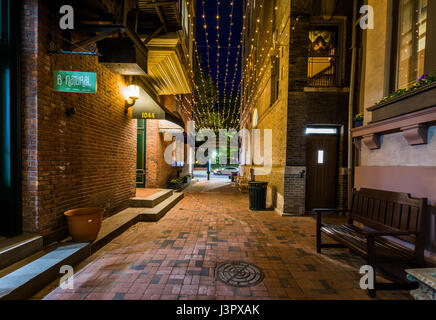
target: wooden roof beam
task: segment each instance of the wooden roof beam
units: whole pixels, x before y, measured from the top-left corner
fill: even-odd
[[[176,0],[174,1],[169,1],[159,2],[155,2],[151,4],[144,4],[140,6],[147,8],[165,6],[178,4],[178,1]]]
[[[143,41],[145,45],[149,42],[155,37],[162,32],[163,29],[164,31],[164,25],[162,25],[159,27],[150,35]]]
[[[156,12],[159,18],[159,19],[164,27],[164,31],[167,32],[168,28],[167,23],[165,19],[161,10],[160,6],[156,5],[156,0],[153,0],[153,3],[155,7]]]
[[[71,45],[71,51],[74,51],[80,49],[92,43],[94,43],[107,37],[113,34],[120,32],[124,32],[124,28],[115,28],[111,29],[107,30],[109,31],[102,32],[93,37],[90,38],[76,43]]]

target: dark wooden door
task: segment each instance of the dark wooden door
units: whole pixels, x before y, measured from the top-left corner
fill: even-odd
[[[136,181],[136,188],[145,188],[146,166],[146,119],[138,119],[137,122],[137,158]]]
[[[0,120],[0,200],[2,207],[0,214],[0,235],[10,237],[20,234],[22,231],[22,201],[21,174],[22,170],[21,165],[21,133],[21,117],[19,105],[20,95],[18,94],[21,82],[21,75],[19,61],[19,53],[22,49],[19,39],[20,28],[18,26],[22,6],[20,1],[14,1],[0,0]],[[27,131],[23,137],[26,144],[30,142]],[[25,158],[32,159],[29,153]],[[23,73],[27,71],[23,69]]]
[[[307,168],[306,185],[306,210],[311,210],[314,208],[336,208],[338,157],[338,135],[313,135],[307,137],[306,144],[306,164]]]

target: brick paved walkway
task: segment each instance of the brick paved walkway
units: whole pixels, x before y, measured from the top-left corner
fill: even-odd
[[[131,228],[80,264],[76,269],[74,290],[65,290],[55,287],[60,282],[54,282],[33,298],[56,299],[368,299],[366,292],[359,289],[359,267],[365,263],[360,257],[343,249],[325,249],[323,256],[315,253],[315,220],[311,217],[282,217],[272,211],[254,213],[248,210],[248,196],[240,194],[227,183],[212,189],[208,182],[201,182],[188,190],[184,199],[157,223],[140,223]],[[218,262],[241,260],[253,263],[263,269],[265,276],[263,282],[254,287],[234,288],[214,279],[214,271]],[[378,299],[411,299],[407,291],[393,292],[378,292]],[[199,192],[205,189],[209,192]]]

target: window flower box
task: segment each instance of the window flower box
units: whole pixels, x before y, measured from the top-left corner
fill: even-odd
[[[384,120],[420,110],[436,106],[436,81],[430,84],[405,93],[393,98],[375,105],[367,109],[372,113],[372,123]]]

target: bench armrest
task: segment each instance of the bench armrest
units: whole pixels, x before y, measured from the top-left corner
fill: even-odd
[[[362,233],[367,236],[370,237],[392,236],[399,236],[412,235],[416,235],[420,232],[412,231],[374,231],[362,230]]]
[[[316,208],[312,210],[314,211],[316,215],[317,226],[317,230],[318,234],[322,225],[322,217],[324,214],[328,214],[342,212],[349,212],[349,210],[347,209],[338,209],[320,208]]]

